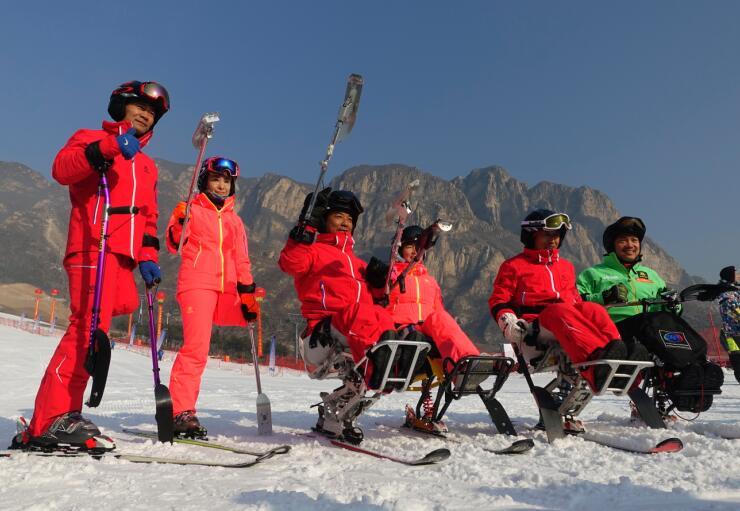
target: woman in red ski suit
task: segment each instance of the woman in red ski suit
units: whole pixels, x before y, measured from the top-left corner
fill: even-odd
[[[60,184],[68,187],[71,205],[67,245],[63,264],[68,276],[71,314],[68,328],[59,343],[46,370],[36,397],[34,413],[26,435],[13,440],[17,447],[30,443],[52,446],[63,443],[90,447],[89,439],[99,438],[100,432],[94,424],[80,415],[84,392],[89,376],[84,366],[88,349],[100,230],[104,204],[102,196],[98,194],[99,170],[105,170],[109,185],[111,207],[137,206],[137,214],[113,214],[109,220],[99,328],[107,333],[112,316],[130,313],[138,307],[138,295],[132,272],[138,264],[145,282],[151,283],[159,279],[157,225],[158,212],[156,190],[158,171],[154,161],[140,150],[151,140],[153,127],[169,108],[169,98],[165,89],[154,82],[126,82],[111,94],[108,111],[116,122],[104,122],[101,130],[80,129],[71,137],[55,158],[51,175]]]
[[[385,332],[391,331],[395,334],[394,321],[385,309],[375,304],[365,279],[366,263],[353,253],[354,240],[352,234],[359,215],[363,210],[357,198],[350,192],[326,188],[318,194],[317,203],[304,233],[297,227],[292,230],[278,261],[281,270],[294,277],[294,285],[301,304],[301,312],[307,322],[307,330],[304,335],[308,335],[321,320],[331,317],[331,325],[346,337],[355,362],[359,362]],[[336,227],[326,218],[335,213],[345,213],[344,223]],[[303,221],[310,199],[309,193],[299,219],[299,224]]]
[[[231,326],[246,326],[246,319],[253,321],[256,317],[255,287],[248,251],[247,235],[243,222],[234,210],[235,196],[235,181],[239,173],[238,165],[234,161],[219,157],[212,157],[204,161],[199,172],[198,185],[200,192],[193,198],[183,243],[177,289],[177,299],[181,310],[184,342],[173,364],[169,388],[172,397],[175,433],[179,435],[205,436],[207,432],[200,424],[196,415],[196,403],[209,351],[212,325]],[[166,241],[168,250],[175,255],[182,235],[186,205],[181,201],[174,210],[167,227]]]
[[[575,272],[572,263],[560,257],[558,249],[570,225],[567,215],[546,210],[537,210],[528,215],[522,223],[521,239],[525,246],[523,252],[503,262],[496,276],[488,303],[489,309],[501,328],[507,341],[520,346],[529,324],[537,318],[541,328],[551,332],[572,362],[578,363],[597,358],[626,359],[627,349],[606,310],[601,305],[582,301],[575,284]],[[608,374],[609,367],[600,367],[596,371],[589,369],[583,375],[598,392]]]
[[[397,327],[412,327],[433,340],[442,360],[449,359],[454,363],[466,356],[476,356],[480,354],[479,350],[462,330],[455,319],[444,308],[441,291],[436,279],[429,273],[421,260],[404,277],[404,293],[398,284],[391,291],[387,308],[391,314]],[[423,231],[420,226],[410,226],[405,228],[402,234],[399,255],[405,260],[395,262],[391,271],[392,283],[398,278],[416,256],[417,242]]]

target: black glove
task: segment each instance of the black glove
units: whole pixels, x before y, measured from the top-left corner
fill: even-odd
[[[609,304],[626,303],[628,300],[629,291],[627,287],[623,284],[619,283],[610,288],[602,293],[603,303],[605,304]]]
[[[365,272],[365,279],[369,286],[373,288],[384,288],[389,270],[389,266],[377,258],[372,256],[367,266]]]
[[[328,198],[332,191],[331,187],[326,187],[317,194],[317,198],[313,209],[309,218],[305,218],[306,213],[311,201],[314,192],[309,193],[306,197],[297,223],[302,224],[305,220],[305,224],[310,226],[317,230],[320,229],[326,207],[328,203]]]
[[[258,306],[255,297],[256,285],[253,283],[249,285],[238,283],[237,288],[240,297],[242,314],[247,322],[250,323],[256,321]]]
[[[100,141],[96,141],[88,145],[85,149],[85,154],[86,158],[92,167],[94,169],[101,174],[108,171],[113,162],[105,159],[100,149]]]

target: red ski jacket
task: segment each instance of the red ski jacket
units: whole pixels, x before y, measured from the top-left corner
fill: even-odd
[[[427,316],[436,310],[444,310],[440,288],[435,278],[429,274],[423,263],[419,262],[405,275],[405,293],[401,293],[399,286],[394,287],[390,295],[388,308],[396,324],[416,324],[425,320]],[[402,273],[409,263],[405,262],[395,262],[391,273],[394,280]]]
[[[317,321],[343,309],[348,305],[356,303],[365,303],[372,306],[373,300],[364,278],[366,263],[353,253],[354,240],[350,233],[339,232],[335,234],[317,234],[314,242],[310,244],[302,243],[289,239],[281,252],[278,263],[281,270],[294,277],[294,283],[298,298],[301,302],[301,310],[311,329]]]
[[[493,284],[493,290],[488,301],[490,312],[496,320],[505,312],[512,312],[521,318],[532,321],[546,305],[554,303],[578,303],[582,301],[575,285],[575,271],[572,263],[559,257],[558,250],[536,250],[525,248],[523,252],[505,261],[500,267]]]
[[[198,193],[193,200],[183,246],[177,289],[178,293],[193,289],[206,289],[237,295],[237,283],[251,285],[254,281],[251,271],[246,230],[241,219],[234,211],[235,196],[228,197],[219,211],[205,193]],[[169,220],[166,232],[166,242],[168,250],[176,254],[182,229],[177,217],[174,213]]]
[[[136,261],[158,261],[157,221],[158,213],[156,188],[158,171],[154,161],[141,151],[131,160],[125,160],[121,154],[115,137],[126,132],[131,128],[131,124],[125,121],[116,123],[104,121],[101,130],[79,129],[58,153],[52,167],[52,177],[62,185],[68,186],[72,207],[70,215],[66,255],[84,251],[94,251],[98,249],[104,202],[103,196],[98,196],[99,173],[90,165],[85,155],[85,149],[91,142],[100,141],[100,150],[104,157],[114,162],[107,173],[112,207],[136,206],[140,209],[137,214],[117,214],[109,216],[107,248],[110,252],[127,256]],[[147,144],[153,134],[149,131],[139,139],[142,148]]]

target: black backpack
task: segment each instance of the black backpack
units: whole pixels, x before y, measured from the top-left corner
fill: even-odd
[[[649,351],[660,359],[668,370],[679,370],[693,363],[706,361],[707,347],[706,341],[682,318],[668,311],[658,311],[638,314],[616,323],[622,337],[628,344],[633,340],[641,342]]]
[[[682,318],[668,311],[658,311],[638,314],[616,324],[625,342],[639,341],[663,363],[662,374],[671,376],[662,378],[664,389],[675,406],[679,411],[702,412],[708,410],[712,403],[714,394],[719,394],[724,378],[722,369],[717,365],[706,360],[707,345],[705,340]]]

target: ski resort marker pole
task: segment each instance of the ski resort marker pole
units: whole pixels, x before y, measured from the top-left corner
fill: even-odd
[[[361,75],[357,74],[351,74],[348,78],[347,85],[343,102],[340,108],[334,132],[325,156],[320,165],[320,173],[302,224],[300,228],[299,234],[302,234],[307,221],[310,217],[315,205],[317,195],[320,189],[323,188],[323,180],[328,168],[331,159],[333,155],[335,145],[351,133],[356,120],[363,84],[363,79]]]
[[[219,114],[216,112],[211,113],[205,113],[201,118],[192,137],[193,146],[199,151],[193,172],[186,202],[186,208],[181,237],[178,246],[177,254],[181,254],[183,241],[185,237],[186,229],[189,219],[189,213],[196,187],[197,178],[203,159],[208,141],[213,138],[214,130],[214,124],[220,120]]]

